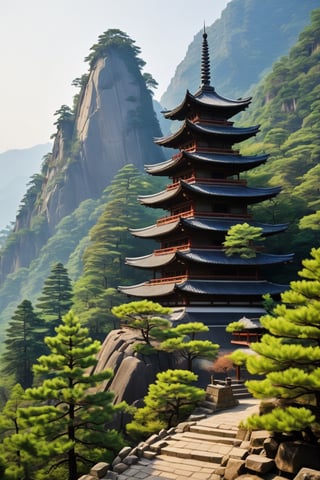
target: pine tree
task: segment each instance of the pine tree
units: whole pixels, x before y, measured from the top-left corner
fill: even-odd
[[[171,329],[167,332],[169,337],[160,344],[159,349],[164,351],[173,353],[175,352],[181,355],[187,361],[187,369],[191,371],[193,370],[193,363],[196,358],[200,358],[213,359],[217,356],[219,345],[207,340],[199,340],[195,338],[197,334],[206,332],[210,329],[201,322],[192,322],[185,324],[181,324]]]
[[[37,466],[37,461],[33,455],[22,450],[14,443],[13,438],[24,433],[25,423],[20,416],[19,409],[26,404],[24,396],[24,389],[17,383],[13,388],[9,397],[0,415],[0,435],[1,439],[0,448],[0,465],[3,464],[2,480],[15,480],[19,479],[28,480],[32,479],[32,472]]]
[[[205,398],[206,394],[204,390],[192,385],[197,379],[197,375],[187,370],[166,370],[168,371],[158,373],[156,382],[150,385],[148,393],[144,400],[145,407],[137,409],[134,415],[133,421],[127,424],[126,428],[129,435],[136,439],[149,436],[163,428],[169,428],[175,425],[187,417],[194,409],[197,403]]]
[[[39,311],[41,317],[48,323],[51,335],[53,335],[55,331],[55,327],[61,323],[63,315],[65,315],[70,309],[72,305],[72,289],[71,282],[68,275],[67,269],[60,262],[53,265],[50,274],[45,281],[40,297],[36,306]]]
[[[120,325],[124,325],[131,329],[139,331],[141,334],[141,338],[147,345],[151,345],[151,340],[157,338],[160,330],[166,329],[172,324],[168,319],[171,309],[149,300],[140,300],[114,307],[113,306],[112,313],[120,319]]]
[[[247,223],[233,225],[228,231],[223,244],[225,248],[225,252],[227,256],[238,255],[242,258],[252,258],[256,256],[256,250],[253,242],[262,241],[262,228],[258,227],[251,226]]]
[[[250,380],[246,384],[255,397],[263,399],[275,399],[276,408],[270,413],[249,418],[247,423],[250,428],[265,429],[276,432],[284,432],[309,430],[314,422],[320,423],[320,249],[312,248],[311,253],[312,258],[306,259],[302,262],[304,268],[299,273],[303,280],[292,281],[289,290],[282,294],[282,303],[276,306],[272,314],[262,317],[261,324],[269,333],[263,335],[261,342],[250,344],[256,355],[250,355],[245,362],[250,373],[264,376],[264,380]]]
[[[33,405],[20,409],[20,415],[26,421],[29,428],[27,439],[25,435],[16,434],[11,440],[28,452],[30,448],[36,448],[35,457],[45,460],[41,470],[42,474],[50,475],[50,479],[63,478],[70,480],[77,480],[79,475],[100,460],[111,460],[122,445],[120,436],[116,431],[106,428],[106,424],[112,420],[116,409],[112,405],[113,394],[106,391],[95,391],[96,386],[113,375],[110,369],[100,373],[93,373],[93,369],[97,362],[95,355],[99,351],[100,342],[92,340],[88,335],[88,329],[82,327],[77,317],[71,311],[63,317],[61,326],[56,327],[56,337],[46,337],[46,342],[50,350],[50,355],[40,357],[34,369],[37,374],[49,376],[39,386],[26,390],[26,398],[33,401]],[[36,438],[36,445],[32,442]]]
[[[36,314],[30,301],[24,300],[17,308],[12,318],[6,331],[6,338],[5,343],[6,349],[2,356],[3,367],[2,370],[5,375],[12,375],[15,383],[19,383],[24,388],[31,387],[33,379],[32,367],[38,357],[45,352],[45,346],[43,342],[43,338],[47,331],[43,321]]]

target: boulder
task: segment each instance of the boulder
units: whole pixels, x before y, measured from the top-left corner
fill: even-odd
[[[111,466],[107,463],[103,462],[100,462],[95,465],[95,466],[91,468],[90,473],[91,476],[97,479],[102,479],[106,474],[110,467]]]
[[[302,468],[294,478],[294,480],[320,480],[320,471],[309,468]]]
[[[260,455],[250,454],[246,459],[245,463],[245,467],[249,470],[262,474],[264,474],[269,472],[273,470],[275,466],[275,464],[274,460]]]
[[[245,473],[245,461],[243,460],[236,459],[230,458],[226,466],[224,476],[224,480],[234,480],[240,476],[240,475]]]
[[[282,472],[297,474],[301,469],[307,465],[310,469],[320,470],[320,446],[306,443],[307,442],[296,441],[291,442],[285,442],[280,444],[275,458],[275,462],[278,469]]]

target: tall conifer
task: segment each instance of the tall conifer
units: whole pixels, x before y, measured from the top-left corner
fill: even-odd
[[[6,338],[5,343],[6,349],[2,356],[3,368],[2,370],[4,374],[13,376],[15,383],[19,383],[24,388],[31,387],[33,379],[32,366],[40,355],[44,353],[45,349],[43,338],[47,331],[42,320],[36,314],[30,301],[26,300],[19,304],[12,318],[6,331]]]
[[[29,428],[27,436],[18,434],[12,440],[21,448],[30,446],[36,449],[35,456],[44,461],[40,474],[47,474],[46,478],[75,480],[97,462],[111,460],[122,446],[121,436],[114,430],[107,429],[106,424],[112,420],[116,409],[112,406],[113,394],[107,391],[96,391],[95,387],[112,376],[112,371],[106,370],[100,373],[94,373],[93,369],[97,362],[96,355],[100,347],[100,341],[93,341],[88,335],[88,329],[82,327],[77,317],[71,311],[63,317],[62,322],[56,329],[56,337],[46,337],[46,342],[50,350],[50,354],[39,358],[34,370],[40,375],[50,376],[37,387],[26,390],[26,398],[33,402],[32,406],[20,409],[20,415],[26,421]],[[36,446],[32,441],[36,438]]]
[[[62,318],[70,309],[73,303],[72,298],[72,285],[67,270],[62,263],[58,262],[53,265],[50,274],[45,281],[40,297],[36,306],[39,311],[41,318],[48,322],[50,334],[55,334],[55,327],[61,323]]]

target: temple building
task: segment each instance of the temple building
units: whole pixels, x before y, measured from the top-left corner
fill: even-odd
[[[139,197],[140,202],[147,207],[164,210],[168,213],[159,219],[156,224],[140,229],[131,229],[132,234],[143,239],[155,239],[160,247],[143,257],[126,259],[126,263],[134,267],[150,270],[153,279],[138,285],[118,287],[120,291],[132,297],[145,298],[176,308],[178,322],[201,321],[209,326],[214,340],[221,344],[230,342],[225,326],[232,321],[237,321],[240,317],[259,318],[264,312],[262,305],[262,296],[268,293],[277,298],[288,286],[272,283],[263,277],[263,267],[289,262],[293,254],[281,255],[270,254],[258,250],[253,258],[242,258],[238,255],[227,256],[223,246],[226,234],[233,225],[243,223],[262,228],[264,237],[280,233],[287,228],[287,224],[265,224],[254,221],[249,206],[274,198],[282,188],[254,188],[247,185],[247,181],[241,178],[241,174],[266,162],[269,155],[243,156],[238,149],[240,143],[256,135],[260,126],[253,126],[242,128],[236,127],[230,119],[250,105],[251,98],[233,100],[220,96],[210,84],[210,66],[206,31],[203,32],[201,71],[201,87],[193,96],[188,90],[182,103],[174,109],[163,112],[166,119],[181,121],[176,133],[154,140],[157,145],[179,151],[167,161],[145,167],[147,172],[152,175],[168,177],[171,181],[164,191],[151,195]]]

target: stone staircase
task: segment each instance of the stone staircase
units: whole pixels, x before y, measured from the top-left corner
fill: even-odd
[[[98,478],[102,480],[127,480],[131,479],[162,480],[221,480],[225,478],[225,473],[230,472],[230,468],[240,474],[240,469],[244,468],[244,460],[248,454],[248,449],[244,448],[244,440],[243,431],[238,429],[239,422],[250,413],[257,411],[257,402],[253,399],[248,399],[241,404],[220,413],[191,415],[188,420],[169,430],[163,430],[153,435],[133,448],[129,447],[124,447],[112,464],[101,463],[96,465],[88,475],[82,476],[80,480],[94,480]],[[206,410],[210,409],[211,403],[206,401]]]
[[[202,480],[213,478],[212,475],[224,476],[225,460],[231,456],[239,459],[245,453],[240,447],[242,440],[237,438],[238,429],[236,427],[226,428],[191,421],[180,424],[176,429],[174,434],[150,445],[148,449],[144,453],[144,458],[140,460],[143,464],[148,457],[152,463],[148,472],[151,479],[173,479],[186,480],[192,478],[196,478]],[[124,472],[123,479],[130,478],[124,475],[128,472]]]
[[[196,478],[200,480],[205,480],[209,478],[214,474],[221,476],[224,474],[223,460],[230,456],[231,452],[241,444],[241,440],[236,438],[237,434],[237,428],[228,429],[203,425],[196,422],[187,422],[176,429],[175,434],[150,445],[148,450],[144,452],[144,458],[139,463],[147,458],[152,459],[152,463],[148,472],[151,476],[145,478],[160,479],[173,479],[186,480],[192,478]],[[123,479],[131,477],[123,477]]]
[[[232,389],[234,398],[238,400],[240,400],[248,398],[253,398],[251,393],[248,390],[244,383],[244,381],[238,380],[232,380],[231,385],[230,385]],[[225,381],[219,380],[217,380],[214,382],[221,385],[225,385]]]

